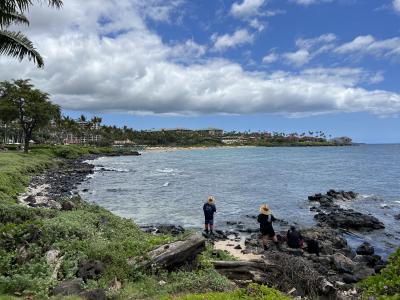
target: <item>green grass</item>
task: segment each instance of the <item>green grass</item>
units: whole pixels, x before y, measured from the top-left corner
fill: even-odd
[[[239,289],[229,292],[216,292],[201,294],[190,294],[178,297],[169,296],[161,299],[166,300],[287,300],[292,299],[278,291],[268,287],[255,284],[251,284],[245,289]]]

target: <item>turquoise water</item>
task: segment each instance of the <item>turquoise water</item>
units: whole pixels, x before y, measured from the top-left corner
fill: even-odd
[[[400,244],[400,221],[394,220],[394,215],[400,213],[400,145],[362,145],[353,147],[273,148],[238,148],[195,150],[168,152],[145,152],[141,157],[111,157],[101,158],[94,161],[98,171],[82,185],[81,190],[88,188],[89,192],[81,194],[86,200],[93,201],[121,216],[134,219],[138,224],[159,223],[175,223],[190,227],[199,228],[203,224],[202,205],[208,194],[214,195],[217,200],[216,226],[226,228],[226,221],[239,220],[254,228],[258,225],[244,216],[258,214],[258,209],[261,204],[268,203],[277,217],[302,226],[314,225],[313,213],[309,211],[310,204],[306,196],[316,193],[325,192],[329,189],[352,190],[361,194],[360,199],[346,205],[363,212],[373,214],[385,223],[386,230],[370,234],[357,234],[351,236],[350,242],[356,244],[363,240],[368,240],[374,243],[380,253],[387,253]],[[102,166],[109,171],[99,171]]]

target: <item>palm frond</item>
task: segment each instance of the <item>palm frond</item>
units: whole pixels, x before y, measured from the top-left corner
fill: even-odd
[[[29,26],[29,22],[27,18],[22,14],[15,12],[0,11],[0,28],[2,28],[10,26],[12,24],[24,24]]]
[[[19,32],[13,32],[4,30],[0,30],[0,55],[5,55],[17,58],[20,60],[24,59],[26,56],[29,60],[33,60],[39,68],[44,66],[44,62],[43,59],[34,47],[31,41],[25,36]]]
[[[18,12],[22,13],[28,10],[33,4],[34,6],[34,1],[32,0],[1,0],[0,3],[0,12],[4,11],[9,12]],[[47,2],[49,6],[59,8],[61,8],[63,4],[63,0],[36,0],[36,2],[40,3]]]
[[[31,0],[4,0],[0,1],[0,11],[11,12],[21,12],[21,13],[28,10],[31,5],[33,4]]]
[[[49,0],[49,6],[55,7],[57,8],[61,8],[63,5],[63,0]]]

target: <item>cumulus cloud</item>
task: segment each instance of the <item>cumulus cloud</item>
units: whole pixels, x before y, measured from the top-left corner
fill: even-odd
[[[211,39],[214,43],[214,49],[217,51],[224,51],[229,48],[234,48],[245,44],[252,43],[254,40],[254,35],[249,33],[248,30],[244,29],[238,29],[232,34],[226,34],[222,35],[214,34],[211,38]]]
[[[285,53],[282,55],[285,59],[288,64],[296,66],[302,66],[309,62],[311,59],[311,55],[309,51],[305,49],[299,49],[298,51],[294,52],[289,52]]]
[[[382,90],[369,90],[358,86],[369,78],[362,70],[318,69],[303,70],[299,72],[253,72],[245,70],[241,65],[225,59],[204,57],[200,60],[180,62],[176,60],[177,56],[189,51],[192,57],[202,56],[205,49],[191,40],[185,40],[180,43],[167,43],[146,25],[145,20],[150,16],[146,11],[146,1],[132,0],[106,1],[90,0],[69,0],[61,11],[43,9],[31,11],[31,36],[45,58],[47,68],[40,70],[27,61],[22,63],[4,57],[0,58],[0,79],[32,78],[34,84],[52,95],[52,99],[65,109],[104,112],[124,112],[158,114],[200,114],[217,113],[226,114],[277,113],[293,115],[304,115],[317,113],[366,111],[378,114],[396,114],[400,112],[400,94]],[[168,19],[173,19],[173,8]],[[165,0],[159,4],[168,5]]]
[[[247,18],[252,17],[259,14],[259,11],[262,6],[266,3],[266,0],[242,0],[244,1],[240,3],[238,2],[233,3],[232,7],[231,8],[231,14],[236,17],[239,18]]]
[[[273,52],[271,53],[270,53],[263,57],[262,61],[266,64],[270,64],[275,62],[279,59],[279,55]]]

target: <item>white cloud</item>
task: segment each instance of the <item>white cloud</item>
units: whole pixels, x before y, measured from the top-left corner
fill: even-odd
[[[364,36],[358,36],[352,41],[341,45],[333,51],[339,54],[350,54],[362,56],[363,55],[371,55],[375,56],[379,58],[389,58],[397,56],[400,56],[400,38],[394,38],[382,40],[376,40],[372,35],[368,35]]]
[[[328,33],[326,34],[320,35],[319,37],[308,39],[301,38],[296,40],[296,46],[300,48],[309,49],[318,46],[331,43],[337,40],[336,34]]]
[[[266,64],[270,64],[275,62],[279,59],[279,55],[273,52],[271,53],[270,53],[263,57],[262,61]]]
[[[145,20],[148,16],[145,5],[146,1],[131,0],[107,1],[89,0],[69,0],[61,12],[43,8],[32,10],[30,36],[45,58],[46,69],[37,69],[29,61],[20,62],[2,56],[0,60],[0,80],[16,78],[32,78],[34,84],[52,95],[53,101],[61,105],[64,109],[109,112],[113,111],[139,113],[166,114],[200,114],[219,113],[223,114],[278,113],[292,115],[307,115],[316,113],[365,111],[380,114],[400,114],[400,94],[382,90],[368,90],[358,85],[369,78],[361,71],[332,69],[306,70],[299,72],[253,72],[244,70],[242,66],[229,60],[204,57],[200,60],[177,62],[176,57],[188,50],[196,57],[202,55],[204,48],[191,40],[172,44],[165,43],[157,34],[147,28]]]
[[[292,1],[298,4],[307,6],[307,5],[323,3],[333,2],[333,0],[294,0]]]
[[[393,6],[395,10],[395,11],[400,12],[400,0],[393,0]]]
[[[228,34],[226,34],[219,36],[218,34],[214,34],[211,38],[211,39],[214,43],[214,49],[217,51],[224,51],[229,48],[234,48],[245,44],[252,43],[254,40],[254,35],[249,33],[246,29],[237,29],[232,35]]]
[[[308,50],[304,49],[299,49],[298,51],[294,52],[289,52],[282,54],[283,58],[285,58],[287,64],[293,65],[298,67],[308,63],[311,59],[312,58],[310,53]]]
[[[259,32],[263,31],[266,27],[266,23],[260,21],[256,18],[254,19],[252,19],[249,23],[249,25],[255,29]]]
[[[266,2],[266,0],[243,0],[243,2],[241,3],[236,2],[232,4],[231,10],[231,14],[236,17],[239,18],[247,18],[252,17],[259,14],[259,10]]]

